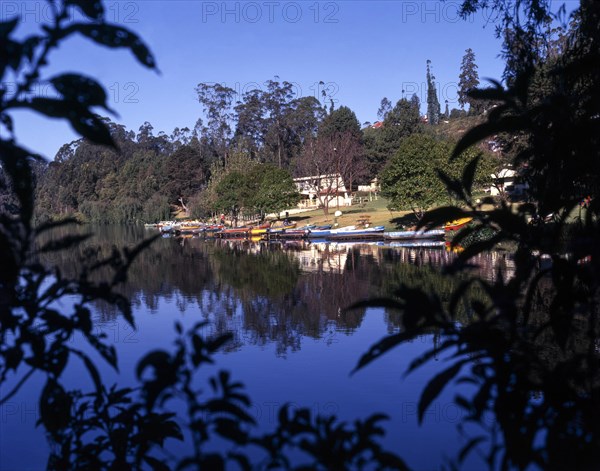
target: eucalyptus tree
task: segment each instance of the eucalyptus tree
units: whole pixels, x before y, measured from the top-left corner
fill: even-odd
[[[234,117],[233,107],[236,91],[222,84],[216,83],[200,83],[196,88],[199,102],[202,106],[206,119],[206,124],[201,127],[202,133],[209,141],[223,161],[227,161],[229,154],[229,149],[233,131],[232,129]]]
[[[385,97],[380,101],[380,106],[377,113],[378,118],[380,121],[384,121],[388,113],[391,111],[392,107],[392,102],[386,97]]]

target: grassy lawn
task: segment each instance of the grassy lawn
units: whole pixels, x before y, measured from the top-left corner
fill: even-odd
[[[380,197],[378,199],[349,207],[339,207],[342,214],[337,220],[339,226],[355,225],[364,216],[368,216],[371,226],[383,225],[387,231],[398,230],[402,225],[409,226],[414,224],[416,220],[414,218],[411,211],[396,211],[392,212],[387,209],[387,200]],[[335,217],[334,214],[337,210],[336,206],[329,208],[329,214],[325,215],[322,209],[320,209],[291,216],[290,220],[296,222],[298,226],[310,224],[322,225],[329,224],[334,224]]]

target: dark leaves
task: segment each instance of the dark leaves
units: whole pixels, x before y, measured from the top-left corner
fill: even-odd
[[[459,372],[465,362],[466,361],[460,361],[437,375],[432,379],[428,383],[420,398],[418,408],[418,418],[420,423],[422,423],[424,413],[430,404],[436,399],[448,382],[452,380]]]
[[[437,208],[427,211],[419,222],[418,229],[424,228],[429,229],[443,225],[448,222],[470,216],[468,212],[463,209],[456,207],[447,206]]]
[[[384,338],[372,346],[369,351],[361,356],[357,365],[352,372],[352,374],[367,365],[398,345],[407,341],[411,340],[416,336],[416,332],[402,332],[400,333],[391,335]]]
[[[39,423],[43,424],[46,430],[52,435],[57,437],[59,432],[66,428],[69,423],[71,415],[72,398],[63,388],[58,382],[53,379],[48,379],[40,397],[40,416]]]
[[[105,90],[98,82],[91,78],[75,74],[63,74],[49,79],[49,81],[54,87],[63,97],[65,101],[77,103],[86,107],[98,106],[110,111],[106,104],[107,98]]]
[[[30,108],[49,117],[65,119],[69,121],[74,130],[80,135],[98,144],[110,146],[116,148],[116,146],[107,127],[98,116],[89,111],[86,107],[77,102],[48,98],[41,98],[37,97],[26,103],[22,103],[20,107]]]
[[[67,5],[71,5],[75,6],[83,13],[90,18],[94,20],[102,20],[104,17],[104,6],[102,0],[66,0],[65,3]]]
[[[151,69],[156,69],[156,62],[151,52],[136,34],[122,27],[105,24],[74,24],[66,28],[63,34],[67,35],[73,32],[77,32],[97,43],[112,48],[118,48],[125,47],[130,49],[140,63]]]

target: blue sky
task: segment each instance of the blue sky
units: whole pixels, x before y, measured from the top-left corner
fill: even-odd
[[[175,127],[192,127],[203,114],[193,89],[199,82],[220,82],[240,91],[263,85],[264,81],[276,76],[295,84],[300,95],[319,95],[319,82],[323,81],[333,95],[337,106],[346,105],[355,111],[360,121],[375,121],[380,101],[384,96],[395,102],[405,94],[417,93],[425,101],[425,77],[426,59],[431,60],[443,109],[445,99],[457,108],[456,93],[460,63],[465,50],[470,47],[475,51],[480,77],[501,77],[503,63],[498,57],[500,42],[495,38],[493,20],[483,11],[463,22],[457,15],[458,1],[300,1],[290,2],[268,1],[245,2],[148,0],[144,1],[106,1],[107,18],[135,31],[147,42],[157,59],[160,75],[145,69],[127,51],[103,49],[80,39],[72,39],[52,55],[46,76],[65,71],[78,71],[96,77],[105,85],[110,97],[110,105],[120,116],[111,118],[136,131],[144,121],[150,122],[156,131],[171,133]],[[16,115],[17,135],[21,142],[51,158],[62,144],[77,138],[66,123],[39,118],[23,112]],[[35,29],[49,16],[43,1],[13,2],[2,0],[0,15],[4,21],[17,11],[25,19],[20,30],[25,33]],[[39,95],[50,95],[49,88],[41,87],[33,92]]]

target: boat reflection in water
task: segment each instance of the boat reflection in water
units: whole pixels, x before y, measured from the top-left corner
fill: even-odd
[[[126,330],[124,321],[105,305],[94,305],[94,325],[114,340],[123,372],[119,380],[128,385],[127,371],[132,372],[137,361],[152,348],[172,349],[175,319],[187,327],[206,320],[202,333],[207,336],[229,332],[234,336],[217,360],[218,367],[230,370],[234,378],[244,383],[257,409],[256,420],[267,430],[272,430],[274,413],[285,401],[333,413],[345,421],[363,418],[376,411],[390,415],[384,445],[393,450],[400,450],[413,469],[438,469],[441,461],[457,449],[455,423],[426,420],[422,427],[417,426],[416,414],[418,399],[425,385],[423,380],[401,383],[399,377],[409,361],[432,346],[437,332],[426,335],[350,377],[360,355],[384,335],[400,331],[402,319],[398,312],[367,308],[347,309],[351,305],[371,298],[396,297],[400,284],[436,292],[447,299],[468,274],[446,276],[441,269],[457,259],[458,254],[433,241],[357,241],[287,240],[212,239],[187,234],[183,237],[161,237],[139,254],[129,271],[122,293],[133,302],[137,331]],[[77,276],[82,259],[94,252],[100,257],[110,254],[114,247],[133,246],[146,237],[143,228],[103,226],[91,229],[96,235],[73,250],[42,254],[42,262],[57,266],[65,276]],[[43,439],[32,425],[12,422],[0,425],[2,445],[8,449],[35,449]],[[499,275],[512,276],[511,258],[506,254],[488,253],[474,260],[479,274],[489,279]],[[38,460],[23,452],[28,459],[19,464],[35,470],[44,467],[43,457]],[[468,324],[472,314],[461,303],[456,321]],[[71,376],[76,386],[88,376],[76,372]],[[474,285],[472,296],[483,296]],[[425,442],[429,452],[421,451]]]

